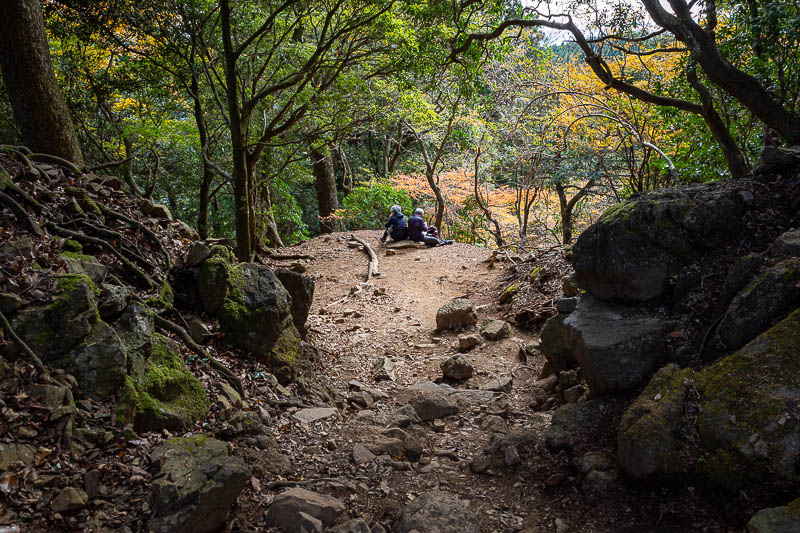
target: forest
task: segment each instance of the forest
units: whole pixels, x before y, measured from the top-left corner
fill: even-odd
[[[0,137],[6,143],[60,156],[96,172],[118,172],[136,193],[168,206],[175,216],[196,228],[202,237],[235,239],[240,259],[332,230],[378,227],[387,216],[389,205],[421,206],[448,239],[489,246],[567,243],[607,206],[638,193],[666,186],[742,177],[752,168],[765,144],[795,141],[799,134],[798,6],[792,1],[714,2],[614,2],[573,1],[562,4],[491,1],[355,1],[311,2],[99,1],[43,1],[41,13],[16,13],[25,2],[12,2],[3,8],[3,84],[0,88]],[[52,114],[61,109],[60,135],[38,133],[36,128],[54,129]]]
[[[786,0],[0,0],[0,533],[324,533],[668,533],[797,533],[800,522],[800,2]],[[379,238],[390,213],[404,231]]]

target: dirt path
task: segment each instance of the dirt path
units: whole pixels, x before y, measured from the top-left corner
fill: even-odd
[[[553,412],[533,410],[533,385],[545,363],[541,354],[519,361],[519,345],[537,340],[533,333],[515,328],[506,340],[483,342],[467,354],[476,371],[471,379],[460,383],[448,383],[467,396],[457,415],[444,418],[444,427],[427,422],[409,425],[398,422],[398,409],[409,399],[408,387],[442,380],[441,362],[457,352],[453,345],[457,332],[434,333],[436,310],[457,296],[469,298],[477,308],[480,323],[487,318],[506,318],[496,300],[511,276],[509,263],[486,264],[490,251],[462,244],[426,249],[399,250],[391,257],[375,238],[377,232],[362,231],[355,233],[375,248],[380,261],[380,277],[364,284],[368,260],[365,251],[348,245],[350,233],[322,236],[290,249],[293,254],[312,254],[307,273],[317,281],[314,302],[309,318],[310,340],[321,349],[316,373],[326,378],[345,401],[355,394],[351,381],[359,381],[377,401],[369,410],[342,400],[340,415],[306,424],[294,419],[295,407],[281,412],[276,422],[280,451],[292,461],[278,472],[287,480],[315,480],[304,485],[307,489],[330,494],[344,501],[351,517],[361,517],[370,525],[382,523],[388,530],[406,504],[434,489],[455,494],[478,516],[481,532],[555,532],[726,531],[714,517],[718,510],[698,501],[695,487],[647,492],[613,481],[586,497],[584,479],[577,471],[578,457],[591,450],[615,455],[615,422],[591,429],[572,453],[550,453],[543,439]],[[514,466],[496,465],[477,475],[469,467],[495,437],[522,432],[530,437],[519,449],[520,463]],[[263,514],[278,493],[257,483],[244,492],[236,531],[263,531]],[[374,444],[398,435],[422,450],[419,459],[385,454],[356,463],[353,450],[357,444]],[[396,366],[396,381],[374,381],[371,369],[375,360],[388,356]],[[512,376],[513,389],[488,399],[478,389],[492,379]],[[276,472],[268,456],[253,476],[274,479],[268,472]]]
[[[481,531],[520,531],[530,519],[530,493],[534,486],[524,482],[534,476],[524,468],[513,475],[478,475],[471,473],[468,462],[486,446],[493,431],[484,427],[489,409],[501,410],[506,428],[530,426],[528,385],[537,378],[544,360],[530,359],[524,364],[519,361],[519,345],[536,340],[531,333],[514,329],[507,339],[483,342],[467,354],[475,369],[473,378],[451,386],[473,390],[494,379],[513,375],[513,391],[496,395],[496,405],[474,403],[462,409],[458,416],[447,418],[445,430],[438,434],[427,422],[407,430],[422,443],[424,451],[420,461],[398,461],[381,458],[364,465],[355,465],[351,457],[354,444],[369,439],[387,426],[385,417],[401,404],[400,392],[408,386],[442,379],[441,362],[455,353],[456,332],[434,333],[436,311],[455,297],[467,297],[477,308],[480,323],[487,318],[503,318],[496,300],[508,276],[508,263],[498,263],[491,269],[486,261],[492,252],[464,244],[425,249],[400,249],[392,256],[375,238],[377,232],[362,231],[355,234],[371,244],[380,260],[380,276],[364,284],[368,259],[363,249],[348,246],[350,233],[320,237],[291,249],[292,253],[313,255],[306,272],[316,280],[314,303],[308,322],[312,342],[322,350],[317,372],[328,377],[343,399],[354,393],[347,383],[354,379],[386,395],[369,411],[346,406],[342,418],[303,425],[287,417],[285,439],[279,439],[284,452],[293,456],[292,479],[321,477],[334,478],[347,485],[328,484],[327,489],[341,498],[344,491],[351,516],[360,516],[371,524],[379,520],[388,525],[404,505],[426,491],[436,489],[458,494],[480,518]],[[374,360],[387,355],[396,367],[397,381],[373,381],[371,369]],[[547,512],[538,508],[535,523],[547,519]],[[478,334],[478,326],[466,331]],[[318,484],[307,488],[325,490]]]
[[[367,260],[365,252],[347,246],[349,233],[317,239],[298,248],[298,252],[315,255],[308,272],[316,279],[315,301],[308,324],[315,335],[313,341],[335,359],[335,364],[322,366],[324,373],[334,379],[370,381],[371,363],[380,356],[390,356],[397,365],[397,385],[402,386],[441,378],[440,362],[453,354],[454,333],[434,334],[436,312],[444,304],[457,297],[466,297],[477,307],[479,322],[488,317],[501,318],[496,307],[497,296],[506,276],[505,265],[500,263],[490,270],[485,260],[491,255],[489,251],[463,244],[426,249],[399,249],[391,258],[375,238],[376,232],[363,231],[356,234],[371,243],[379,258],[381,276],[364,285]],[[472,388],[510,372],[517,364],[519,343],[533,341],[532,335],[514,330],[507,340],[484,343],[469,353],[476,370],[476,377],[463,385]],[[523,370],[538,371],[534,362]],[[361,288],[354,295],[349,292]]]

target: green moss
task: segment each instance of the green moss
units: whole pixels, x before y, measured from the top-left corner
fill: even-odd
[[[213,313],[217,311],[222,305],[229,289],[229,277],[232,269],[231,266],[233,258],[232,253],[227,248],[217,245],[212,248],[212,255],[201,264],[198,274],[198,287],[201,293],[201,299],[206,312]]]
[[[180,410],[195,419],[203,417],[208,408],[209,403],[201,384],[186,368],[177,349],[170,340],[162,335],[154,334],[152,354],[146,365],[145,372],[139,391],[139,411],[153,414],[157,418],[163,418],[166,411]]]
[[[797,356],[797,348],[800,344],[800,309],[732,355],[718,361],[698,374],[697,387],[701,397],[701,415],[698,425],[703,443],[713,453],[706,472],[716,483],[735,491],[745,483],[771,478],[776,474],[783,477],[781,443],[795,431],[796,425],[791,423],[782,425],[773,423],[791,409],[787,403],[787,390],[800,390],[800,360]],[[739,479],[733,470],[745,470],[749,479]]]
[[[131,376],[126,376],[124,383],[120,389],[120,393],[115,405],[115,417],[117,426],[123,426],[127,425],[133,421],[138,403],[138,398],[139,394],[135,383]]]
[[[800,516],[800,498],[798,498],[787,504],[787,506],[786,507],[790,514],[797,516]]]
[[[82,245],[77,241],[71,239],[64,242],[64,248],[65,252],[71,252],[80,253],[82,250]]]
[[[48,311],[57,311],[65,307],[73,297],[76,290],[80,290],[86,284],[90,301],[90,306],[96,307],[96,299],[101,293],[89,276],[85,274],[77,273],[79,274],[70,274],[59,276],[57,283],[57,289],[62,292],[57,295],[54,301],[48,307]]]
[[[209,257],[206,261],[216,259],[230,266],[236,264],[236,257],[233,251],[229,248],[225,246],[221,245],[215,245],[210,248],[210,253]]]
[[[302,357],[302,341],[293,326],[285,328],[273,347],[270,361],[276,366],[289,366],[296,367],[301,363]]]
[[[533,283],[539,281],[541,278],[543,268],[542,266],[538,266],[531,271],[528,277],[530,282]]]
[[[78,187],[66,187],[65,192],[76,199],[82,208],[87,211],[97,215],[102,215],[102,212],[95,202],[90,197],[86,190]]]
[[[197,433],[186,437],[176,437],[169,440],[168,445],[172,448],[183,450],[193,456],[197,454],[199,450],[203,449],[211,438],[207,435],[202,433]]]
[[[174,298],[173,290],[170,284],[165,281],[160,288],[158,295],[147,299],[146,302],[149,307],[160,309],[168,310],[173,308]]]
[[[116,419],[118,424],[124,425],[135,419],[137,431],[150,431],[163,427],[174,430],[185,429],[185,426],[204,416],[210,405],[202,385],[186,368],[174,342],[162,335],[154,334],[151,357],[146,362],[143,378],[137,382],[130,376],[126,376],[116,408]]]
[[[690,374],[691,370],[682,370],[677,365],[669,364],[658,371],[644,390],[623,415],[619,425],[618,444],[621,467],[637,478],[673,477],[678,475],[684,470],[680,459],[680,449],[682,445],[680,439],[681,418],[684,408],[686,392],[684,381]]]
[[[615,220],[627,221],[630,217],[636,205],[636,202],[632,200],[626,200],[613,205],[607,209],[600,218],[599,221],[605,223],[609,223]]]

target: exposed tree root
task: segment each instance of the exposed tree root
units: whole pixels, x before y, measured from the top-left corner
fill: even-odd
[[[351,235],[350,238],[363,246],[365,251],[368,255],[370,259],[366,280],[370,281],[372,277],[378,274],[379,261],[377,256],[373,249],[365,241],[354,235]]]
[[[143,233],[145,237],[158,247],[166,263],[166,270],[172,269],[172,261],[169,253],[164,246],[162,242],[155,233],[140,222],[127,216],[112,210],[102,204],[98,204],[103,214],[122,221],[132,226]]]
[[[210,366],[219,372],[234,388],[244,399],[246,395],[242,383],[235,374],[218,360],[213,357],[201,346],[195,342],[184,328],[164,318],[157,314],[154,314],[155,324],[159,327],[175,334],[194,352],[203,359],[207,359]]]
[[[13,329],[10,323],[2,312],[0,312],[0,321],[6,333],[13,342],[20,347],[41,374],[52,380],[48,371],[37,354],[19,337]]]
[[[110,252],[114,255],[140,279],[150,290],[161,285],[155,281],[146,273],[135,265],[112,245],[105,240],[87,235],[83,233],[66,229],[52,222],[46,222],[45,227],[53,233],[71,238],[79,242],[91,244],[98,246]]]

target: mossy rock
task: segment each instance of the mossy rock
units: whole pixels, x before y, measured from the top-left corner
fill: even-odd
[[[669,364],[658,371],[641,394],[630,406],[621,419],[618,430],[618,456],[620,467],[629,479],[640,482],[665,481],[675,480],[683,471],[680,455],[680,439],[681,421],[686,393],[684,382],[691,374],[691,370],[682,370],[674,364]]]
[[[800,258],[790,258],[780,262],[765,271],[754,279],[736,295],[727,310],[716,331],[710,356],[730,353],[740,348],[767,329],[774,321],[800,306]]]
[[[800,396],[800,308],[786,318],[735,353],[716,362],[699,373],[696,380],[702,410],[696,425],[704,447],[710,455],[704,473],[711,482],[736,492],[749,483],[782,480],[800,487],[800,417],[796,417],[797,400]]]
[[[87,212],[98,215],[102,215],[102,211],[89,195],[87,190],[79,187],[66,187],[64,192],[68,195],[76,199],[81,208]]]
[[[262,358],[281,357],[287,361],[293,357],[297,334],[293,325],[290,307],[291,299],[283,285],[268,267],[254,263],[243,263],[230,268],[228,275],[229,281],[226,297],[217,315],[228,342]],[[286,352],[285,356],[273,356],[273,348],[277,348],[278,352]],[[284,336],[284,330],[291,328],[290,340]]]
[[[108,398],[115,394],[123,384],[127,371],[127,356],[119,337],[112,327],[102,321],[98,321],[94,326],[90,334],[80,343],[59,359],[53,361],[54,366],[62,368],[77,378],[82,393],[88,397],[100,400]]]
[[[284,385],[293,381],[296,377],[310,366],[310,359],[307,357],[299,334],[293,325],[289,325],[283,331],[273,347],[271,352],[266,360],[273,366],[272,370],[280,383]]]
[[[85,274],[89,276],[94,283],[98,284],[103,281],[109,269],[97,261],[93,256],[75,252],[65,251],[60,254],[60,258],[64,261],[67,271],[71,274]]]
[[[618,452],[621,469],[632,479],[652,481],[672,479],[684,472],[686,465],[681,465],[679,455],[682,449],[680,421],[684,403],[684,382],[692,378],[699,397],[699,414],[696,425],[700,440],[696,472],[705,481],[734,493],[753,485],[793,486],[800,489],[800,418],[794,415],[800,395],[800,308],[782,321],[738,351],[695,373],[670,365],[661,369],[627,411],[620,422],[618,437]]]
[[[703,256],[706,251],[730,241],[738,234],[744,207],[735,184],[722,183],[653,191],[633,199],[626,200],[607,209],[598,221],[581,234],[573,248],[573,262],[579,286],[599,299],[621,301],[646,301],[662,295],[668,288],[670,276],[676,273],[684,266]]]
[[[82,246],[80,242],[73,240],[69,239],[64,242],[64,250],[67,252],[82,253]]]
[[[197,278],[198,290],[202,307],[205,312],[213,314],[218,311],[223,304],[228,292],[231,268],[235,261],[235,258],[232,251],[226,247],[220,245],[216,245],[211,248],[211,255],[200,266]]]
[[[13,328],[23,341],[35,351],[44,361],[52,361],[64,355],[84,338],[90,334],[94,326],[99,320],[97,305],[97,287],[86,274],[73,274],[60,277],[56,286],[60,292],[52,303],[46,306],[23,310],[18,313],[13,324]]]
[[[172,431],[182,431],[187,429],[204,416],[209,406],[209,402],[202,384],[186,368],[175,342],[160,334],[153,334],[152,354],[147,361],[143,377],[138,382],[129,376],[124,382],[116,408],[118,424],[127,424],[132,418],[136,432],[157,431],[164,429]]]
[[[174,292],[171,285],[165,281],[161,286],[158,295],[147,299],[146,303],[153,308],[164,310],[169,310],[173,308],[174,300]]]

